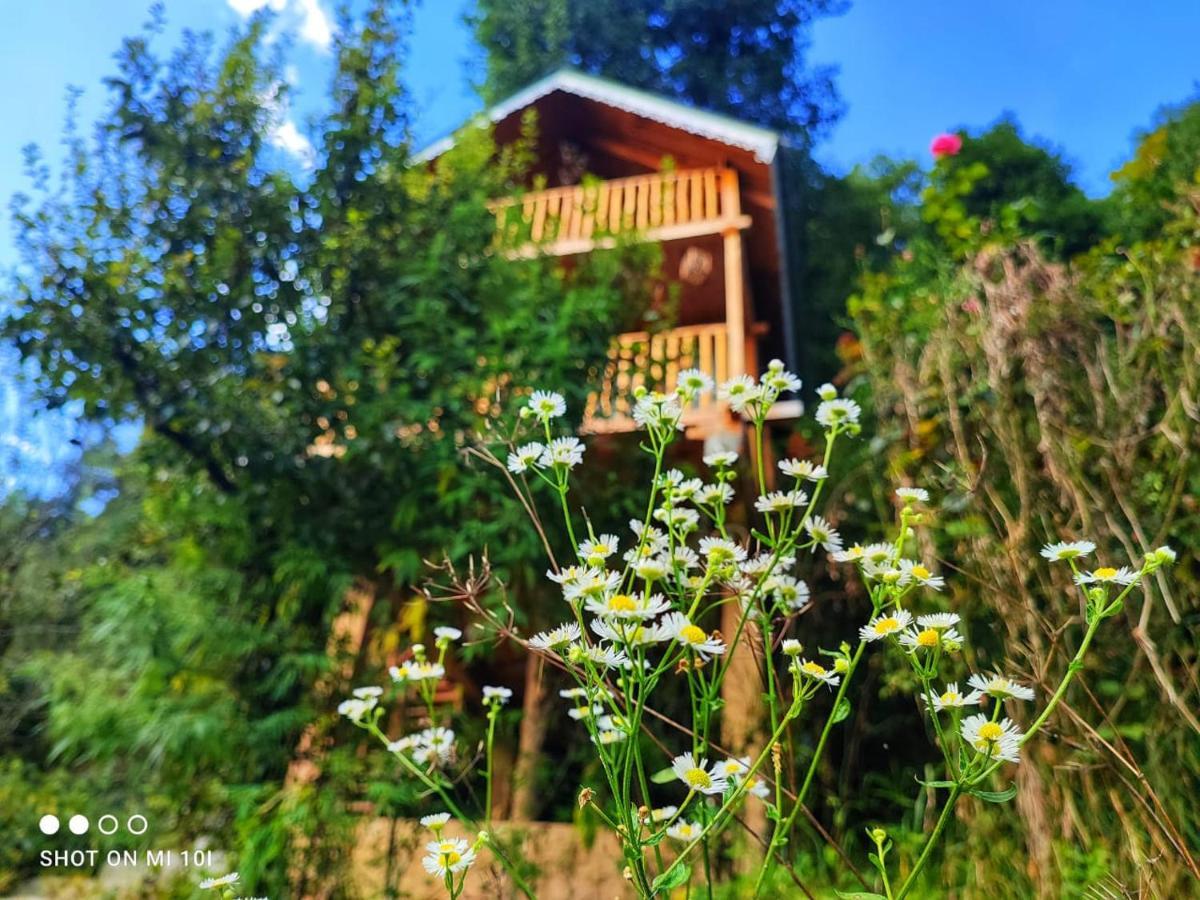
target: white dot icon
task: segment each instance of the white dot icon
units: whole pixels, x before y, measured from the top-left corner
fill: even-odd
[[[87,817],[80,814],[72,816],[68,823],[68,827],[71,832],[76,835],[80,835],[84,834],[88,831],[90,823]]]
[[[39,821],[39,827],[42,833],[46,835],[52,835],[57,833],[60,827],[60,823],[58,817],[52,814],[46,814]]]

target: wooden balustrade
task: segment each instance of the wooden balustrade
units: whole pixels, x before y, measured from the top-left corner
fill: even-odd
[[[694,367],[708,374],[714,381],[714,387],[695,398],[684,414],[684,424],[693,425],[719,414],[721,410],[717,395],[717,386],[732,376],[729,366],[728,331],[724,323],[676,328],[660,333],[637,332],[619,335],[614,341],[601,387],[589,400],[584,422],[584,431],[597,433],[633,430],[632,393],[639,385],[651,390],[661,390],[674,385],[678,371]]]
[[[496,217],[498,246],[511,256],[530,256],[540,253],[566,255],[614,245],[621,236],[634,235],[643,240],[673,240],[749,227],[750,219],[741,213],[736,171],[716,167],[663,172],[529,192],[519,197],[496,200],[489,205]]]

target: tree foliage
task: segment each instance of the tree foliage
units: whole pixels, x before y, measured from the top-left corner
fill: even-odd
[[[840,0],[737,0],[721,3],[699,0],[525,0],[516,3],[481,0],[472,21],[485,58],[484,95],[491,103],[507,97],[561,65],[568,65],[781,131],[805,143],[823,134],[838,118],[841,108],[830,67],[808,67],[805,60],[811,26],[816,19],[843,11],[847,6]]]

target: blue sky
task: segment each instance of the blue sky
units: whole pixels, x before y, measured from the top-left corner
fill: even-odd
[[[817,155],[823,163],[840,172],[881,152],[925,159],[931,135],[950,128],[985,126],[1007,111],[1015,115],[1027,133],[1059,149],[1074,166],[1079,183],[1093,196],[1107,192],[1107,174],[1128,155],[1134,133],[1150,123],[1158,107],[1194,96],[1200,71],[1193,43],[1200,32],[1200,0],[1160,0],[1135,4],[1113,0],[1007,0],[1003,4],[938,0],[857,0],[847,14],[816,24],[811,61],[836,64],[847,113]],[[112,57],[124,36],[134,33],[147,18],[150,0],[7,0],[0,11],[0,267],[15,262],[6,199],[26,186],[22,171],[22,146],[33,141],[55,159],[69,85],[84,88],[80,120],[86,125],[96,117],[106,96],[100,80],[113,70]],[[288,75],[293,84],[291,108],[281,111],[274,140],[303,167],[307,156],[306,123],[319,109],[328,74],[334,0],[167,0],[167,46],[184,27],[224,32],[264,6],[276,12],[278,28],[291,34]],[[477,56],[462,18],[473,0],[427,0],[418,7],[407,77],[419,110],[418,139],[429,139],[449,131],[477,107],[467,64]],[[71,432],[70,422],[51,418],[17,429],[28,418],[28,405],[12,381],[10,364],[0,364],[0,496],[15,466],[40,471],[75,452],[60,439]]]

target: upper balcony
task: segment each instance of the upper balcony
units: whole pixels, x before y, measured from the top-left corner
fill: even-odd
[[[529,192],[521,196],[494,201],[489,205],[496,217],[498,246],[511,257],[529,257],[540,254],[564,256],[610,247],[626,236],[654,243],[747,229],[751,220],[741,210],[737,173],[729,168],[711,167],[654,173]]]

